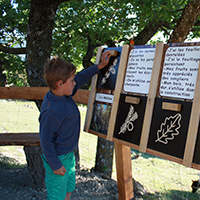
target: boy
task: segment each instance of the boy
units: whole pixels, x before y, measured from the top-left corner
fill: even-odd
[[[42,157],[46,171],[45,182],[47,190],[47,199],[56,200],[70,200],[71,193],[75,188],[76,181],[75,176],[75,160],[73,151],[78,145],[80,130],[80,114],[77,106],[72,97],[76,92],[80,86],[86,83],[101,69],[108,64],[110,56],[110,52],[106,50],[102,55],[100,64],[91,67],[79,73],[75,76],[76,69],[74,65],[60,58],[54,58],[45,64],[44,69],[44,77],[49,87],[49,92],[45,95],[41,109],[39,120],[40,124],[40,137],[41,147],[43,151],[43,155]]]

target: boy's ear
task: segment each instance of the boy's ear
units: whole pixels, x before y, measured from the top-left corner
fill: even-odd
[[[60,89],[62,88],[63,82],[64,81],[60,80],[56,83],[57,88]]]

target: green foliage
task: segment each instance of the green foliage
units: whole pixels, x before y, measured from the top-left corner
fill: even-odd
[[[25,39],[28,21],[29,10],[30,4],[30,0],[24,0],[20,1],[16,0],[14,1],[6,0],[2,0],[4,1],[0,1],[1,12],[0,23],[0,38],[1,44],[5,44],[9,46],[9,47],[24,46],[25,44]]]
[[[26,44],[26,33],[28,21],[29,10],[30,4],[30,0],[22,0],[18,1],[18,0],[13,1],[7,0],[2,0],[4,1],[0,1],[1,12],[0,23],[0,43],[6,47],[14,48],[17,47],[24,47]],[[6,75],[7,80],[7,84],[13,84],[16,86],[27,86],[27,80],[25,68],[25,62],[24,60],[25,56],[14,55],[0,52],[0,59],[3,63],[4,74]]]
[[[57,12],[55,23],[55,28],[53,34],[53,53],[62,57],[72,62],[77,66],[80,66],[82,63],[83,57],[87,49],[88,41],[89,39],[92,45],[98,46],[106,44],[108,40],[116,41],[116,44],[120,42],[120,40],[127,40],[131,37],[133,30],[131,18],[127,19],[127,15],[132,14],[130,9],[128,9],[129,7],[124,1],[123,3],[116,1],[85,1],[81,2],[73,1],[65,2],[61,4]]]
[[[3,63],[4,74],[6,75],[6,84],[9,85],[14,85],[20,87],[24,87],[28,86],[27,78],[26,73],[25,62],[20,56],[16,55],[8,54],[0,52],[0,59]]]
[[[121,46],[125,43],[129,43],[130,38],[136,37],[145,27],[147,24],[151,24],[153,22],[162,22],[160,32],[163,37],[161,38],[152,39],[149,43],[155,43],[163,38],[167,41],[176,24],[189,0],[137,0],[133,1],[125,0],[123,1],[109,0],[93,1],[86,0],[84,1],[71,1],[63,2],[59,7],[56,14],[55,23],[53,34],[52,55],[57,55],[67,60],[77,66],[79,72],[82,68],[82,64],[83,58],[88,49],[88,44],[94,45],[94,47],[106,44],[111,41],[117,46]],[[30,9],[30,0],[2,0],[0,3],[1,10],[0,23],[0,44],[9,47],[26,47],[26,34],[28,22],[28,17]],[[16,86],[22,86],[24,81],[18,80],[14,73],[25,73],[25,64],[24,59],[25,57],[14,56],[0,53],[0,61],[6,62],[6,66],[3,66],[7,76],[9,83],[13,82]],[[200,36],[200,31],[198,26],[194,26],[187,38],[194,38]],[[95,54],[91,61],[94,62],[95,58]]]

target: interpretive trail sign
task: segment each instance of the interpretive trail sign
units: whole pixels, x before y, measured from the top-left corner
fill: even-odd
[[[130,50],[128,57],[128,61],[125,73],[124,83],[123,83],[123,88],[120,95],[118,109],[113,137],[133,144],[139,146],[141,133],[142,129],[145,110],[147,98],[151,77],[155,52],[155,46],[145,45],[147,46],[136,46]]]
[[[131,50],[129,54],[128,61],[125,78],[123,88],[124,92],[137,93],[144,94],[148,94],[151,77],[152,70],[155,52],[155,46],[151,46],[153,47],[151,49],[150,46],[138,46],[141,48],[135,48]]]
[[[134,46],[124,45],[123,48],[117,48],[111,49],[116,51],[105,71],[93,80],[93,85],[90,96],[85,126],[85,130],[111,141],[125,145],[158,156],[177,162],[189,167],[200,169],[200,132],[199,127],[200,105],[200,74],[199,70],[200,50],[200,43],[189,43],[167,44],[160,42],[155,45],[150,45]]]
[[[93,79],[93,97],[91,97],[91,104],[89,105],[92,111],[87,116],[90,121],[86,126],[87,131],[97,135],[100,134],[107,135],[107,130],[108,130],[110,114],[114,96],[114,91],[117,77],[122,47],[110,48],[99,49],[99,53],[100,55],[101,51],[105,51],[109,50],[111,53],[111,57],[107,66],[100,71],[100,74]]]
[[[193,99],[196,82],[197,75],[200,55],[200,46],[175,46],[173,47],[169,47],[166,52],[161,80],[160,90],[159,91],[161,96],[176,98],[191,99],[189,100]]]
[[[195,90],[199,65],[200,53],[200,48],[199,44],[184,43],[182,44],[164,45],[164,50],[161,67],[161,77],[159,85],[159,92],[155,98],[155,102],[149,136],[147,148],[151,153],[156,154],[157,152],[162,153],[164,157],[168,158],[168,157],[180,163],[184,162],[184,158],[186,150],[186,142],[190,136],[189,129],[191,117],[191,113],[193,105],[193,101]],[[191,159],[194,153],[190,152]],[[194,145],[190,141],[190,146],[192,145],[194,149]],[[190,165],[188,161],[186,161],[185,164]]]

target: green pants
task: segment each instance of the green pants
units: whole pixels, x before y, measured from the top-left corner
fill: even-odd
[[[45,183],[47,190],[47,200],[64,200],[66,195],[66,193],[72,192],[75,188],[76,183],[75,172],[75,157],[73,152],[70,152],[70,153],[59,156],[58,157],[62,163],[66,170],[66,172],[64,176],[60,175],[56,175],[50,167],[46,160],[44,154],[42,157],[44,164],[44,165],[46,172],[45,179]]]

